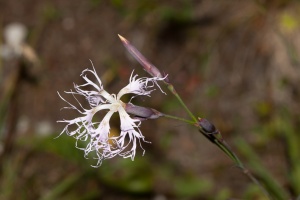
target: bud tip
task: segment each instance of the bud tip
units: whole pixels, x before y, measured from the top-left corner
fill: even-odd
[[[122,42],[127,43],[128,43],[128,42],[124,37],[119,34],[118,35],[119,37]]]

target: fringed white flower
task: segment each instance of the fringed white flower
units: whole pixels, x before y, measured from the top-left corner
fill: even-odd
[[[84,150],[86,159],[91,153],[97,160],[95,167],[100,166],[103,160],[111,158],[118,155],[126,158],[130,157],[133,161],[136,153],[137,141],[144,152],[144,150],[141,145],[141,141],[145,142],[145,139],[139,128],[141,123],[140,119],[135,118],[131,118],[129,114],[125,111],[125,103],[121,102],[121,97],[126,94],[143,95],[149,96],[157,82],[165,79],[156,77],[152,78],[137,78],[137,75],[131,75],[129,84],[120,90],[118,94],[110,94],[104,90],[102,83],[93,66],[93,70],[87,69],[83,71],[81,75],[86,82],[85,84],[79,85],[74,84],[75,91],[69,91],[64,93],[72,94],[78,103],[79,104],[79,108],[68,102],[59,94],[60,98],[69,104],[70,106],[64,108],[75,109],[82,115],[72,120],[62,120],[57,122],[62,122],[67,123],[61,134],[65,133],[68,135],[77,138],[76,147],[82,150]],[[117,136],[110,134],[110,126],[109,122],[112,116],[115,112],[118,112],[120,119],[120,134]],[[91,107],[89,109],[85,109],[76,97],[76,95],[83,95]],[[93,119],[95,114],[106,109],[106,113],[101,122],[96,122]],[[96,84],[87,77],[88,73],[96,78]],[[81,141],[87,142],[86,146],[82,147],[78,144]],[[87,90],[87,88],[92,88],[92,90]]]

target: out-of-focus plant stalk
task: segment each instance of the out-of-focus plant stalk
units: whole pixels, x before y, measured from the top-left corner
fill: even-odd
[[[300,199],[300,186],[299,188],[300,182],[300,148],[299,146],[300,136],[292,123],[291,117],[288,113],[284,112],[280,112],[280,114],[273,119],[271,124],[271,128],[275,130],[273,131],[280,136],[283,140],[285,144],[286,149],[285,152],[286,152],[289,165],[288,164],[289,179],[291,183],[291,192],[299,196],[298,199]]]
[[[249,160],[249,164],[251,167],[255,172],[262,182],[264,183],[265,187],[268,191],[275,199],[284,200],[289,199],[289,196],[285,190],[280,187],[278,183],[277,183],[266,169],[260,164],[261,162],[259,158],[255,154],[251,148],[243,139],[239,138],[237,138],[235,143],[240,152]]]
[[[199,127],[199,131],[208,139],[213,143],[219,147],[222,151],[230,157],[232,161],[234,161],[237,167],[242,170],[243,173],[254,183],[259,187],[266,197],[270,198],[268,199],[273,199],[270,194],[268,190],[265,188],[264,187],[256,177],[251,173],[249,169],[247,169],[239,158],[230,147],[222,137],[222,136],[219,131],[215,134],[210,134],[206,132],[203,128]]]
[[[13,69],[11,73],[7,76],[3,83],[1,90],[3,91],[2,98],[0,102],[0,127],[3,127],[5,117],[8,111],[10,102],[13,96],[15,95],[17,86],[19,81],[20,75],[20,70],[21,70],[18,66],[20,65],[19,60],[13,60],[15,61],[11,61],[10,67]],[[1,134],[0,136],[1,138]]]
[[[206,124],[208,128],[213,129],[210,131],[206,130],[206,127],[202,126],[200,122],[201,118],[200,117],[198,121],[196,118],[183,101],[180,96],[176,91],[173,85],[169,81],[167,76],[164,81],[167,86],[168,90],[175,96],[181,105],[186,111],[188,115],[192,118],[193,121],[188,120],[170,115],[163,114],[163,116],[174,119],[186,122],[187,123],[195,125],[199,130],[207,139],[218,147],[235,163],[238,168],[240,168],[245,175],[260,188],[264,195],[270,199],[272,199],[272,197],[268,188],[264,188],[262,184],[253,175],[247,168],[245,168],[242,162],[226,142],[219,131],[215,129],[214,125],[206,120]],[[144,70],[154,77],[164,77],[162,73],[151,63],[132,45],[131,45],[129,41],[120,35],[119,36],[123,44],[130,54],[143,66]]]
[[[15,126],[17,115],[17,101],[16,97],[18,92],[18,85],[20,81],[21,73],[20,63],[19,60],[15,60],[15,62],[11,62],[11,66],[13,70],[6,80],[5,85],[4,91],[4,95],[3,99],[0,103],[0,120],[1,130],[2,134],[0,136],[3,140],[4,141],[3,146],[4,146],[2,151],[0,154],[0,163],[2,163],[4,158],[9,151],[10,153],[10,151],[12,147],[15,135],[15,130],[16,126]],[[0,178],[2,175],[2,169],[0,166]],[[4,125],[6,130],[5,132],[4,130]]]
[[[30,63],[33,66],[38,66],[38,58],[33,48],[26,43],[25,40],[27,33],[26,27],[22,24],[17,23],[13,23],[8,25],[4,30],[4,34],[5,44],[1,44],[2,51],[0,53],[3,59],[5,59],[6,63],[9,73],[5,75],[5,79],[0,87],[3,91],[2,98],[0,101],[0,137],[3,141],[3,149],[0,153],[0,164],[3,160],[9,154],[13,146],[14,141],[16,134],[16,124],[18,117],[18,106],[17,102],[19,97],[20,91],[19,93],[20,87],[19,86],[21,81],[24,77],[29,79],[35,77],[28,77],[22,75],[26,74],[31,75],[27,70],[28,70],[25,66]],[[0,165],[0,177],[3,172]],[[0,76],[4,76],[1,74],[0,72]]]

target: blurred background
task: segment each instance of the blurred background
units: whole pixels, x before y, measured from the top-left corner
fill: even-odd
[[[234,164],[226,155],[202,136],[195,127],[176,121],[162,118],[143,122],[141,129],[148,142],[143,144],[146,153],[139,149],[134,161],[117,157],[103,162],[101,168],[92,168],[93,161],[84,159],[83,152],[75,148],[75,139],[64,135],[55,139],[66,125],[55,121],[76,118],[78,113],[60,109],[67,105],[56,94],[73,88],[73,83],[82,84],[83,80],[80,76],[82,70],[91,67],[91,59],[107,91],[116,93],[127,84],[133,68],[140,76],[149,76],[127,52],[116,34],[124,36],[161,70],[167,73],[178,92],[195,115],[209,119],[218,127],[223,136],[240,158],[276,199],[295,199],[300,193],[300,138],[299,134],[300,112],[300,33],[300,2],[295,0],[210,1],[200,0],[147,0],[143,1],[101,0],[72,1],[67,0],[1,0],[0,5],[0,81],[1,85],[0,96],[0,200],[21,199],[74,199],[78,200],[103,199],[153,199],[157,200],[176,199],[266,199],[261,192]],[[165,95],[156,90],[151,97],[135,98],[136,105],[151,107],[165,113],[188,118],[172,94]],[[111,121],[112,131],[118,132],[118,118]],[[73,99],[70,95],[63,95],[67,99]]]

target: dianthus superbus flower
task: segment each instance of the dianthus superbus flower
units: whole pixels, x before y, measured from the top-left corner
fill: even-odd
[[[125,104],[120,98],[126,94],[133,94],[136,96],[143,95],[150,96],[154,86],[158,86],[157,82],[165,79],[156,77],[150,78],[143,77],[139,78],[132,73],[128,85],[121,89],[118,94],[110,94],[104,89],[101,81],[93,66],[93,70],[89,69],[85,69],[80,76],[85,80],[85,83],[81,85],[74,84],[75,91],[69,91],[64,93],[72,94],[78,103],[77,107],[67,101],[58,93],[62,100],[68,103],[70,106],[64,108],[75,109],[80,113],[80,116],[74,119],[68,120],[63,120],[59,121],[67,124],[61,133],[62,135],[64,133],[77,139],[76,146],[78,148],[84,150],[86,158],[91,152],[98,161],[96,166],[100,166],[103,160],[111,158],[117,155],[127,158],[129,157],[133,160],[136,153],[137,142],[141,147],[141,141],[145,142],[145,139],[139,128],[141,123],[141,119],[137,117],[133,119],[126,111],[126,107],[135,108],[130,102]],[[118,113],[120,118],[120,132],[118,136],[110,134],[110,126],[109,121],[114,113]],[[89,108],[84,108],[81,103],[77,100],[76,95],[80,95],[84,96],[89,105]],[[101,122],[94,121],[94,115],[101,111],[106,112]],[[84,147],[80,147],[77,145],[78,141],[84,141],[88,144]],[[86,75],[91,75],[95,77],[96,81],[95,83]]]

